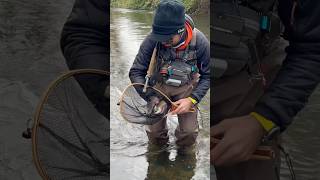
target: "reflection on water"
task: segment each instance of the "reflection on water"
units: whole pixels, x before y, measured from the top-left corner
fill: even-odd
[[[181,179],[188,180],[192,178],[195,174],[194,170],[196,166],[196,156],[194,148],[189,149],[188,148],[189,152],[185,152],[179,149],[173,149],[171,152],[166,150],[162,150],[157,147],[153,147],[154,145],[149,144],[148,149],[147,160],[149,164],[148,168],[147,177],[146,179],[152,179],[156,177],[159,179],[166,179],[170,180],[175,179]]]
[[[209,98],[206,96],[200,106],[201,111],[199,120],[200,130],[196,146],[187,150],[178,149],[175,145],[174,131],[178,123],[177,117],[172,117],[167,121],[169,130],[170,144],[166,147],[156,147],[152,145],[148,145],[148,140],[143,126],[128,123],[123,120],[116,105],[122,90],[129,84],[128,72],[139,49],[141,42],[150,31],[152,22],[152,12],[146,11],[139,11],[123,9],[113,9],[111,12],[111,34],[110,38],[111,50],[111,90],[111,133],[110,131],[111,140],[110,144],[111,148],[111,155],[110,159],[111,163],[111,179],[131,179],[135,180],[148,179],[168,179],[172,180],[179,179],[209,179],[209,111]],[[209,21],[208,17],[198,17],[194,19],[197,27],[207,35],[209,34]]]

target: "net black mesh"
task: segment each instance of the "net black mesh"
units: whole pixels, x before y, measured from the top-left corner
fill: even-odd
[[[125,91],[123,92],[122,97],[120,103],[120,112],[124,119],[132,123],[149,125],[154,124],[164,118],[168,112],[170,105],[170,101],[160,93],[157,89],[148,86],[146,92],[143,92],[144,84],[134,84],[128,87],[127,87]]]
[[[86,73],[69,77],[61,82],[49,92],[47,100],[44,104],[39,117],[39,124],[37,134],[37,141],[34,145],[37,152],[37,159],[40,163],[40,167],[50,179],[84,179],[88,180],[93,179],[107,179],[109,176],[109,121],[106,117],[109,111],[107,95],[105,86],[109,81],[107,75],[90,74]],[[85,83],[84,79],[92,79],[97,80],[89,83]],[[81,81],[81,86],[77,83]],[[89,94],[96,93],[93,95]]]

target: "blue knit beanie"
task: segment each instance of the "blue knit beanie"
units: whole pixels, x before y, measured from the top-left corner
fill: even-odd
[[[151,38],[156,41],[163,42],[169,40],[173,35],[178,34],[185,31],[185,8],[182,2],[181,2],[177,0],[161,0],[155,11],[152,28],[151,37]]]

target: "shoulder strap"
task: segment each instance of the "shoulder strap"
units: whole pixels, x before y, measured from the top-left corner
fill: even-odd
[[[197,28],[194,28],[193,33],[193,34],[189,47],[190,45],[191,50],[194,50],[196,46],[196,42],[197,30],[198,32]]]
[[[196,39],[197,33],[195,32],[199,31],[195,28],[193,29],[192,38],[189,45],[187,47],[183,54],[183,56],[182,56],[185,62],[187,61],[188,53],[189,55],[190,51],[195,51],[196,49],[196,41],[197,37]],[[195,52],[192,53],[195,54]]]

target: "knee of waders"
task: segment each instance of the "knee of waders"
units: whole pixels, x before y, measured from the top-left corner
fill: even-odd
[[[182,147],[189,146],[193,146],[191,145],[195,144],[197,136],[198,136],[198,129],[192,130],[183,130],[183,131],[179,129],[176,129],[175,133],[176,139],[177,137],[176,143],[178,146]]]

